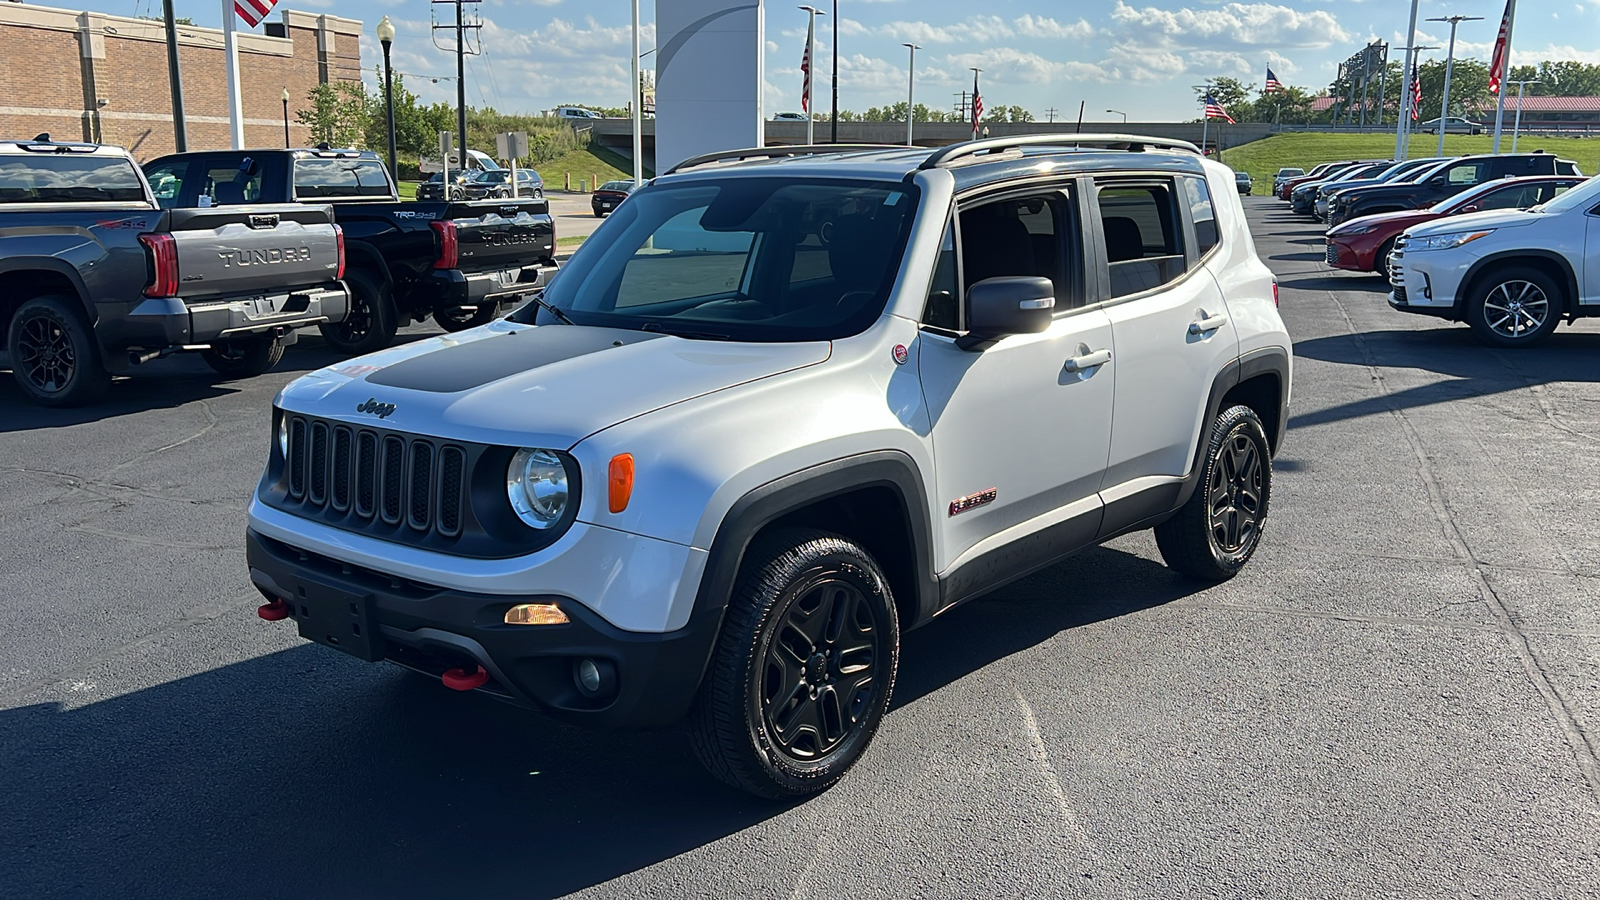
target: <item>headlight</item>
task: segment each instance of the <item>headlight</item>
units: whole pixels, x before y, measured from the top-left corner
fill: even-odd
[[[277,435],[277,441],[281,459],[287,459],[289,447],[289,421],[287,413],[280,409],[278,418]]]
[[[1494,229],[1469,232],[1460,232],[1419,237],[1415,236],[1411,237],[1406,246],[1407,252],[1453,249],[1494,233]]]
[[[1354,227],[1346,228],[1342,227],[1328,233],[1330,237],[1350,237],[1368,233],[1377,229],[1378,225],[1359,225]]]
[[[514,454],[507,472],[507,492],[511,506],[521,520],[531,527],[542,530],[551,528],[561,521],[569,503],[569,476],[565,465],[558,454],[551,450],[523,448]]]

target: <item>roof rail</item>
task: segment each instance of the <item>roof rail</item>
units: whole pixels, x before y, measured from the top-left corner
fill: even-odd
[[[778,145],[766,147],[723,151],[692,157],[679,163],[668,170],[665,174],[669,175],[690,169],[721,162],[736,162],[748,159],[769,159],[861,151],[907,149],[902,145],[868,144],[825,144],[821,145]]]
[[[1114,133],[1089,134],[1055,133],[1050,134],[1016,135],[980,139],[954,144],[940,149],[929,156],[919,167],[924,170],[980,162],[986,157],[1014,151],[1019,155],[1025,146],[1054,146],[1066,149],[1087,146],[1141,153],[1148,147],[1179,150],[1200,154],[1199,147],[1189,142],[1175,139]]]

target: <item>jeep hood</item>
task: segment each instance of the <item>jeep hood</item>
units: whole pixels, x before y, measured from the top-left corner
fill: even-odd
[[[1425,224],[1414,226],[1406,232],[1412,236],[1430,235],[1524,226],[1538,221],[1538,214],[1520,210],[1490,210],[1481,212],[1445,216]]]
[[[599,430],[675,403],[825,361],[831,352],[829,342],[749,343],[689,339],[639,331],[556,324],[535,326],[499,321],[480,328],[412,343],[315,371],[286,386],[277,402],[285,409],[347,422],[460,440],[505,445],[566,449]]]

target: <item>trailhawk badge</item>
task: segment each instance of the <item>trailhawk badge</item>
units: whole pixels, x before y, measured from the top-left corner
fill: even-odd
[[[892,356],[897,365],[905,365],[909,358],[909,352],[907,348],[904,344],[896,344],[892,349]]]

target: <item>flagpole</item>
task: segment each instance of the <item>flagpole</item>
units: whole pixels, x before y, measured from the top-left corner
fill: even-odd
[[[1205,91],[1205,95],[1202,100],[1202,104],[1203,108],[1202,113],[1202,140],[1200,146],[1202,156],[1206,156],[1206,148],[1208,135],[1209,117],[1207,110],[1211,101],[1211,85],[1208,83],[1204,85]]]
[[[235,18],[237,14],[234,8],[235,0],[223,0],[222,5],[224,47],[231,141],[232,150],[244,149],[244,137],[243,118],[238,69],[238,52],[235,28]]]
[[[1508,0],[1505,15],[1505,38],[1499,88],[1497,92],[1497,103],[1493,144],[1493,153],[1500,154],[1504,117],[1505,85],[1511,74],[1511,48],[1515,9],[1515,0]]]
[[[1412,71],[1408,66],[1403,73],[1404,78],[1399,120],[1396,136],[1394,158],[1398,160],[1404,159],[1403,152],[1409,113],[1412,102]],[[1413,47],[1415,43],[1420,0],[1412,0],[1406,44],[1407,48]]]
[[[806,132],[806,142],[807,146],[815,144],[814,125],[815,113],[813,99],[813,90],[815,62],[815,32],[815,18],[819,11],[810,5],[799,7],[808,13],[808,30],[805,54],[806,70],[804,74],[803,97],[802,106],[806,116],[807,125]]]

